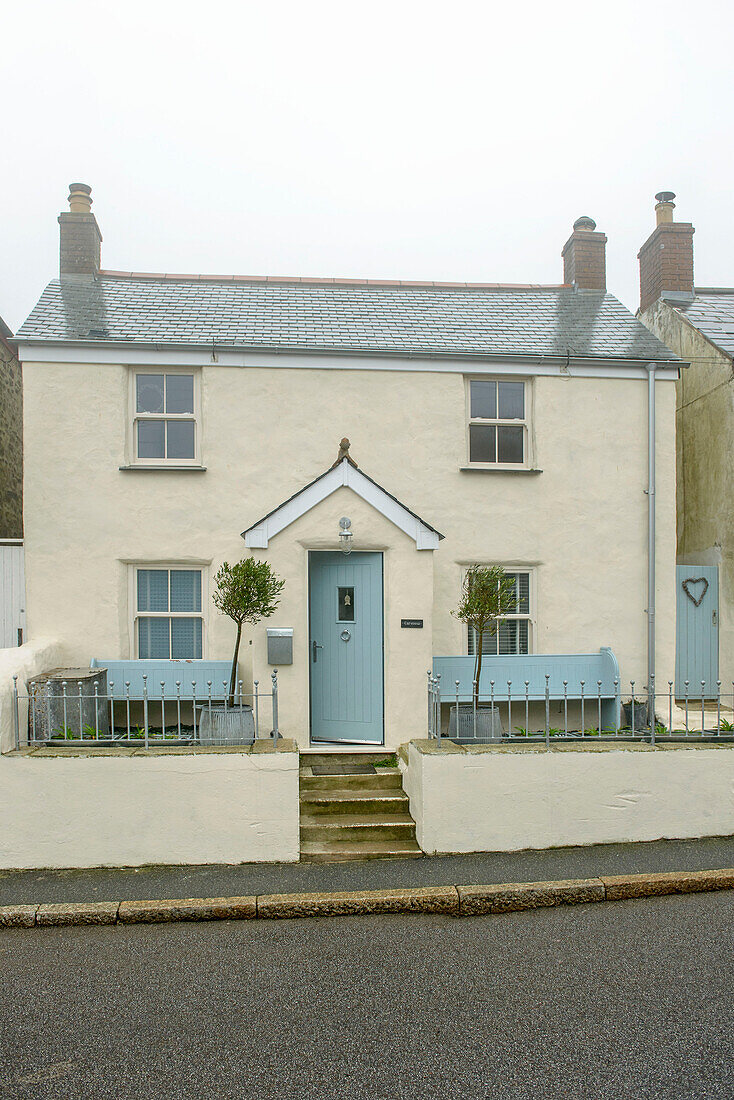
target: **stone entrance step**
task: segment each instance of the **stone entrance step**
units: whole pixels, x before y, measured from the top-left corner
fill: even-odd
[[[351,752],[346,751],[330,752],[311,751],[301,752],[300,756],[301,766],[359,764],[375,764],[387,761],[395,762],[395,754],[383,750],[371,751]]]
[[[375,841],[396,839],[415,842],[415,823],[409,814],[383,814],[361,815],[339,814],[341,815],[317,815],[313,817],[302,815],[300,832],[302,841],[326,841],[333,843],[352,842],[356,840],[364,840]]]
[[[372,775],[348,774],[339,776],[339,788],[344,791],[363,790],[379,791],[392,790],[402,790],[402,776],[398,768],[378,768]],[[332,791],[334,787],[334,777],[328,776],[313,776],[308,769],[301,768],[300,786],[301,792],[312,791]]]
[[[418,856],[422,854],[416,840],[415,823],[410,815],[409,801],[402,788],[402,777],[393,754],[381,753],[343,753],[302,755],[300,773],[301,835],[301,857],[303,861],[319,862]],[[313,765],[330,770],[335,774],[313,774]],[[382,764],[369,773],[364,772],[364,763]],[[356,769],[350,773],[349,764]]]
[[[418,858],[424,855],[416,843],[404,844],[394,841],[371,842],[357,841],[350,843],[346,842],[338,845],[306,841],[301,843],[301,861],[306,862],[341,862],[359,860],[407,858]]]
[[[409,812],[409,800],[401,789],[325,789],[301,792],[301,812],[313,815],[380,813],[378,814]]]

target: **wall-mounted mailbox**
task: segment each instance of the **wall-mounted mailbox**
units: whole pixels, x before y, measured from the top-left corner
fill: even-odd
[[[289,665],[293,664],[293,628],[267,628],[267,660],[269,665],[278,666]]]

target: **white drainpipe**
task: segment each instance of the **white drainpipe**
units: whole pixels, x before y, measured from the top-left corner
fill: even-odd
[[[655,363],[648,363],[648,489],[648,598],[647,677],[649,697],[654,711],[654,690],[656,669],[655,660],[656,560],[656,434],[655,375],[656,367]],[[654,717],[650,714],[652,737],[654,738]]]

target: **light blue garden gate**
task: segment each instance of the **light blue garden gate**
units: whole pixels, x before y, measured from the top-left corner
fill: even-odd
[[[719,608],[718,566],[678,565],[676,569],[677,586],[675,698],[716,698],[719,672],[718,624]]]

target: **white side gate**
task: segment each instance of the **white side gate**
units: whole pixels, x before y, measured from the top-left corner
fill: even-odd
[[[0,649],[18,646],[26,640],[24,549],[22,540],[0,540]]]

